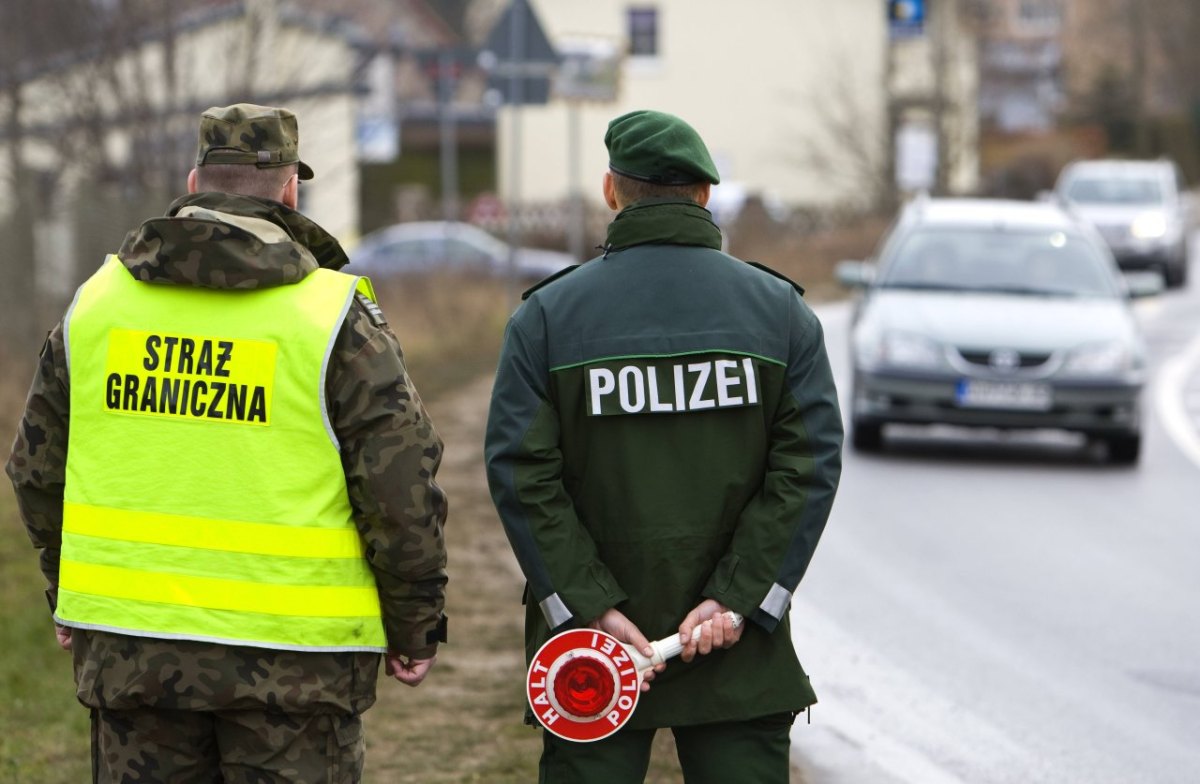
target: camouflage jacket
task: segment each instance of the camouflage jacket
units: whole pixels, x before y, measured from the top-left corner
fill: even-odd
[[[444,597],[446,555],[442,530],[448,503],[435,478],[443,446],[405,369],[400,345],[377,307],[358,296],[336,340],[326,378],[327,408],[340,443],[349,497],[378,587],[389,648],[395,653],[420,658],[432,657],[445,634]],[[184,641],[167,641],[74,629],[73,646],[79,700],[88,705],[118,708],[148,705],[185,710],[273,706],[289,711],[363,711],[374,702],[379,655],[368,653],[302,653]],[[280,203],[229,194],[199,193],[174,201],[166,217],[149,220],[127,236],[118,254],[132,275],[148,283],[242,289],[285,285],[299,281],[319,266],[338,269],[348,261],[338,242],[316,224]],[[7,468],[29,536],[40,554],[52,609],[55,603],[61,535],[69,417],[69,380],[64,347],[63,321],[47,337]]]

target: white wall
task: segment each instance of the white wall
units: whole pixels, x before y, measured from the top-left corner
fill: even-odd
[[[655,62],[631,60],[624,65],[622,88],[617,103],[582,107],[582,166],[585,194],[599,201],[599,181],[608,164],[603,138],[608,120],[632,109],[649,108],[678,114],[694,126],[707,142],[723,179],[795,203],[831,203],[855,198],[846,185],[815,176],[803,163],[803,146],[830,134],[822,118],[853,104],[868,128],[883,144],[884,103],[883,82],[886,12],[880,0],[756,0],[740,3],[716,0],[532,0],[551,40],[573,36],[604,36],[624,42],[627,9],[630,5],[658,7],[660,56]],[[563,199],[568,189],[568,108],[560,101],[546,106],[521,108],[520,184],[523,202]],[[503,110],[498,128],[501,189],[507,200],[511,183],[511,111]]]

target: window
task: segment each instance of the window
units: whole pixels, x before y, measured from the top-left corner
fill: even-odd
[[[658,13],[656,8],[643,6],[628,8],[628,27],[629,55],[636,57],[655,57],[659,54],[658,47]]]
[[[1020,22],[1026,25],[1042,27],[1057,27],[1061,22],[1061,9],[1059,0],[1021,0],[1018,7],[1018,13]]]

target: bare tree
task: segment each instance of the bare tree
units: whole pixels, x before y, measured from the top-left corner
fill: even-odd
[[[316,73],[300,51],[286,49],[276,35],[284,11],[277,0],[5,0],[0,3],[0,173],[7,178],[0,191],[11,196],[0,207],[0,222],[8,229],[0,269],[6,283],[0,290],[0,340],[23,350],[46,329],[45,317],[59,312],[63,303],[38,286],[39,269],[47,269],[39,254],[39,240],[53,239],[47,252],[59,252],[73,243],[57,241],[71,232],[81,258],[86,254],[93,264],[117,246],[124,231],[181,192],[195,142],[195,114],[213,103],[241,101],[269,102],[286,99],[287,85],[303,85],[303,76]],[[219,47],[197,56],[181,37],[221,26],[227,34],[213,37]],[[77,282],[73,258],[54,267],[67,270],[59,287],[69,291]]]
[[[70,10],[70,4],[53,0],[12,0],[0,4],[0,98],[3,104],[2,137],[5,150],[3,165],[6,176],[5,186],[10,196],[6,219],[0,221],[4,229],[3,272],[5,283],[0,289],[0,348],[26,349],[37,340],[40,330],[32,316],[38,303],[35,236],[33,228],[37,193],[36,175],[27,160],[28,134],[23,120],[28,111],[22,87],[26,80],[65,50],[63,40],[48,33],[52,28],[47,22]]]
[[[1146,156],[1155,152],[1151,125],[1156,118],[1171,114],[1190,117],[1200,106],[1200,41],[1200,0],[1156,0],[1152,4],[1143,0],[1074,0],[1067,12],[1074,15],[1072,39],[1068,43],[1068,67],[1074,74],[1072,108],[1074,116],[1106,122],[1113,109],[1113,89],[1122,93],[1120,124],[1128,124],[1130,132],[1129,150]]]
[[[835,191],[861,194],[861,198],[852,200],[873,209],[886,209],[891,200],[892,186],[887,171],[888,137],[884,113],[887,107],[871,104],[869,96],[876,95],[875,91],[863,91],[858,88],[853,58],[843,53],[842,62],[832,68],[833,80],[811,88],[799,100],[813,122],[811,132],[799,134],[797,150],[791,157],[804,173],[832,185]]]

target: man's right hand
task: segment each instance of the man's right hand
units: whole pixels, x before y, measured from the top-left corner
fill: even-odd
[[[55,623],[55,634],[57,643],[62,650],[70,651],[72,647],[72,628],[62,626]]]
[[[615,608],[611,608],[588,624],[589,627],[606,632],[621,642],[629,644],[648,658],[652,657],[654,652],[648,640],[635,624],[622,613]],[[648,691],[655,674],[664,670],[665,663],[644,672],[640,688],[643,692]]]
[[[386,674],[393,677],[400,682],[411,687],[416,687],[424,680],[436,661],[436,655],[428,659],[416,659],[389,654],[385,655],[385,666]]]
[[[697,654],[705,655],[714,650],[731,647],[739,641],[745,625],[734,626],[728,615],[729,608],[711,599],[705,599],[690,612],[679,627],[680,641],[683,646],[680,657],[684,662],[690,662]],[[701,630],[700,636],[693,640],[693,632],[698,626]]]

